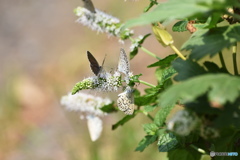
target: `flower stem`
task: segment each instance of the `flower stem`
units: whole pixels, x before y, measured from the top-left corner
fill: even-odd
[[[161,60],[161,58],[157,56],[153,53],[140,45],[139,48],[145,52],[149,55],[159,60]],[[131,37],[128,38],[134,43],[135,42],[133,38]]]
[[[195,146],[196,145],[191,144],[190,146],[199,152],[203,154],[207,154],[205,150],[202,149]]]
[[[149,83],[142,80],[139,80],[139,82],[153,88],[157,86],[154,85]]]
[[[233,56],[233,62],[234,74],[236,75],[240,74],[238,73],[237,60],[237,53],[236,55],[237,51],[237,44],[235,44],[232,49],[233,51],[232,58]]]
[[[223,68],[226,69],[226,67],[223,56],[222,52],[219,52],[219,56],[220,60],[221,63]]]
[[[148,113],[143,110],[141,110],[139,109],[140,107],[138,108],[138,112],[140,112],[147,116],[150,120],[154,121],[154,118]]]
[[[148,54],[153,57],[159,60],[161,60],[161,58],[157,56],[156,55],[145,48],[141,46],[139,48],[141,49]]]
[[[154,119],[151,115],[147,113],[147,115],[146,113],[147,117],[153,121],[154,121]]]
[[[186,60],[186,59],[182,54],[173,44],[169,44],[169,45],[174,51],[181,59]]]

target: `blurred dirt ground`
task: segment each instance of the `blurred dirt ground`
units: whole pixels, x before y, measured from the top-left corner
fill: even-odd
[[[104,130],[100,139],[95,142],[91,142],[87,128],[86,121],[79,119],[78,113],[71,113],[64,110],[60,103],[61,96],[65,95],[71,90],[75,83],[87,77],[92,75],[86,55],[87,50],[91,51],[100,62],[106,53],[107,55],[105,66],[111,68],[116,67],[118,59],[119,51],[121,47],[128,51],[131,43],[127,42],[123,45],[119,44],[117,39],[103,34],[99,34],[74,22],[78,18],[73,14],[73,9],[82,4],[80,0],[67,1],[61,0],[43,0],[39,1],[25,0],[12,1],[6,0],[0,0],[0,17],[1,21],[0,26],[0,119],[1,123],[0,128],[0,160],[90,160],[116,160],[129,159],[133,160],[146,159],[160,159],[166,155],[158,153],[156,144],[151,145],[142,153],[133,151],[138,143],[145,135],[142,128],[141,123],[151,123],[145,116],[139,115],[124,126],[112,131],[111,126],[123,117],[123,113],[118,113],[110,115],[104,119]],[[122,0],[114,1],[107,0],[103,2],[94,0],[95,7],[121,19],[123,22],[130,18],[135,17],[141,14],[148,1],[140,0],[135,2]],[[143,73],[142,79],[151,83],[156,84],[154,76],[154,69],[146,69],[146,66],[157,60],[141,52],[131,62],[131,70],[136,74]],[[154,52],[161,58],[172,52],[158,44],[153,36],[145,42],[143,46]],[[146,34],[151,32],[150,26],[136,28],[136,37],[139,33]],[[139,84],[138,89],[142,91],[146,87]],[[113,100],[117,97],[117,93],[112,96]]]

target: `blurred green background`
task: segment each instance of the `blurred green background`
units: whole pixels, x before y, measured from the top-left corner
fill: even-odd
[[[64,0],[43,0],[39,1],[25,0],[10,1],[8,0],[0,0],[1,19],[0,28],[0,106],[0,160],[100,160],[116,160],[129,159],[133,160],[146,159],[164,159],[165,155],[158,152],[156,143],[147,148],[143,153],[133,151],[138,143],[145,135],[141,125],[144,123],[151,123],[149,119],[140,114],[128,123],[113,132],[110,127],[125,115],[121,112],[112,114],[103,119],[104,125],[102,136],[95,142],[91,142],[87,127],[86,120],[79,120],[79,113],[71,113],[67,111],[60,104],[61,96],[67,94],[77,82],[93,74],[90,69],[87,59],[86,52],[88,50],[101,62],[106,53],[105,67],[113,68],[117,66],[118,59],[120,48],[124,48],[128,53],[131,42],[127,41],[124,45],[118,43],[118,39],[114,37],[109,37],[104,34],[97,33],[75,22],[77,18],[72,10],[83,3],[79,0],[66,1]],[[131,18],[136,17],[141,14],[143,10],[148,4],[148,0],[140,0],[135,2],[120,0],[114,1],[110,0],[100,1],[94,0],[95,7],[118,18],[123,22]],[[144,73],[141,79],[151,83],[156,84],[156,80],[154,76],[154,68],[148,69],[145,67],[157,60],[140,51],[138,55],[131,61],[131,69],[134,74]],[[167,48],[162,47],[152,35],[144,44],[144,47],[155,53],[160,57],[164,57],[172,52]],[[135,35],[151,33],[151,26],[135,27]],[[118,93],[110,93],[113,100],[116,100]],[[136,87],[142,92],[146,86],[140,85]],[[183,42],[184,38],[177,36],[175,40]],[[106,92],[103,96],[109,96]],[[102,96],[100,92],[96,94]]]

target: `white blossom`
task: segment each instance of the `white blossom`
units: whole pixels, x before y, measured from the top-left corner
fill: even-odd
[[[65,106],[67,110],[72,111],[79,111],[82,115],[84,114],[88,115],[103,116],[107,114],[103,112],[99,109],[102,107],[111,103],[113,102],[111,100],[107,98],[102,98],[97,96],[89,95],[91,94],[81,93],[79,92],[73,95],[69,93],[68,95],[62,97],[61,100],[61,104]]]
[[[102,122],[102,121],[99,117],[91,115],[89,115],[86,117],[88,122],[87,121],[88,128],[90,135],[90,137],[92,141],[96,141],[100,136],[102,132],[103,127]]]

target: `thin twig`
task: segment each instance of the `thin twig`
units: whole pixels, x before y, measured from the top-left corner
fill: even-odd
[[[226,67],[223,56],[222,52],[220,50],[219,55],[220,61],[222,65],[222,67],[226,69]]]
[[[153,88],[157,86],[154,85],[149,83],[142,80],[139,80],[139,82]]]
[[[233,50],[232,59],[233,57],[233,62],[234,74],[236,75],[240,74],[238,73],[237,60],[237,45],[238,44],[234,45],[232,49]]]

